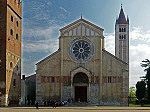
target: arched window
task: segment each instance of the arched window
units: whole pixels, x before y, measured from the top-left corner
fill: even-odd
[[[10,35],[13,35],[13,31],[14,30],[10,29]]]
[[[119,32],[121,32],[121,28],[119,28]]]
[[[16,79],[14,79],[13,84],[14,87],[16,87]]]
[[[11,20],[13,23],[13,16],[11,16]]]
[[[126,35],[124,35],[124,39],[126,39]]]
[[[18,28],[19,25],[18,21],[16,21],[16,25]]]
[[[85,73],[79,72],[81,73],[78,73],[74,76],[73,81],[73,83],[89,83],[89,81],[88,77]]]
[[[124,28],[124,32],[126,32],[126,28]]]
[[[119,35],[119,39],[121,39],[121,35]]]
[[[122,28],[122,32],[124,32],[124,28]]]
[[[13,64],[14,63],[10,62],[10,68],[13,68]]]

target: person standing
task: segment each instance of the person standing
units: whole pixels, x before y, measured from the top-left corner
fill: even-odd
[[[35,107],[36,105],[36,109],[39,109],[39,103],[37,101]]]

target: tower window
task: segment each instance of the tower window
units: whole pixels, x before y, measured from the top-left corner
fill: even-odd
[[[11,16],[11,20],[13,23],[13,16]]]
[[[119,32],[121,32],[121,28],[119,28]]]
[[[18,40],[18,34],[16,34],[16,40]]]
[[[121,35],[119,35],[119,39],[121,39]]]
[[[16,79],[14,79],[13,84],[14,87],[16,87]]]
[[[19,25],[18,21],[16,21],[16,25],[18,28]]]
[[[10,35],[13,35],[13,31],[14,30],[10,29]]]
[[[126,35],[125,36],[124,34],[123,39],[126,39]]]
[[[124,32],[126,32],[126,28],[124,28]]]

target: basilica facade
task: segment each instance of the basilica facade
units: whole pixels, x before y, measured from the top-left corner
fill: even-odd
[[[128,68],[129,62],[129,19],[125,17],[122,7],[121,8],[119,16],[116,21],[115,28],[115,55],[112,54],[105,50],[104,43],[105,38],[103,34],[104,29],[82,18],[82,17],[76,21],[60,29],[59,44],[59,49],[51,55],[40,61],[36,64],[37,68],[36,73],[36,101],[41,103],[46,100],[59,100],[63,101],[66,100],[71,99],[75,102],[86,102],[90,104],[99,105],[117,105],[128,106],[128,99],[129,77],[129,66]]]

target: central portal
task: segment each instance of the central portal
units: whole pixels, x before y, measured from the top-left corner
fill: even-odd
[[[87,102],[87,86],[75,86],[75,101],[77,102],[81,101],[79,102]]]
[[[80,72],[76,74],[75,75],[73,78],[74,93],[74,98],[76,102],[87,102],[87,99],[88,95],[87,97],[88,90],[87,92],[88,88],[87,90],[89,82],[88,76],[84,73]]]

